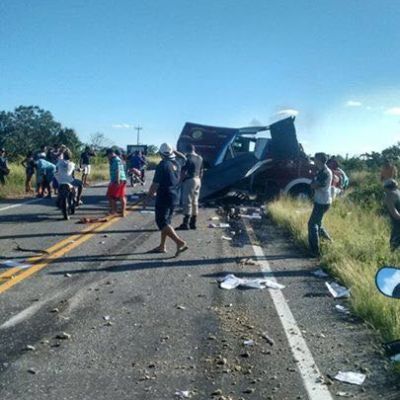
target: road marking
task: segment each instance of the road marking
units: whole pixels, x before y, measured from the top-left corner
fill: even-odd
[[[282,291],[269,289],[270,295],[273,301],[278,315],[285,332],[287,338],[293,355],[297,361],[297,366],[310,400],[333,400],[332,396],[326,386],[321,381],[322,376],[316,364],[304,338],[291,311]],[[270,279],[276,282],[276,279],[272,276],[273,272],[270,267],[269,263],[266,259],[262,247],[257,245],[252,245],[253,250],[262,271]],[[252,244],[256,241],[255,233],[251,226],[248,222],[243,221]]]
[[[96,223],[88,226],[78,233],[64,239],[45,250],[46,255],[34,256],[24,261],[22,265],[27,263],[32,265],[28,268],[24,269],[16,266],[0,274],[0,294],[39,271],[45,267],[79,246],[110,226],[121,219],[119,216],[111,216],[108,221]],[[126,215],[138,208],[139,201],[128,208]]]
[[[33,199],[19,203],[4,207],[0,208],[0,212],[3,211],[11,209],[20,207],[26,205],[36,203],[44,199],[40,198],[36,198],[38,199]]]

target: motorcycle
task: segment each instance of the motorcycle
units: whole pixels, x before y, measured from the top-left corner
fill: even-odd
[[[144,183],[144,182],[141,177],[142,176],[141,171],[135,168],[132,168],[128,170],[128,173],[130,180],[131,187],[135,188],[134,187],[139,184],[143,185]]]
[[[73,185],[69,184],[62,184],[59,186],[58,203],[59,207],[62,211],[63,216],[65,220],[69,220],[70,216],[71,215],[75,214],[75,210],[78,202],[77,199],[77,189]]]
[[[400,268],[389,266],[384,266],[378,270],[375,278],[375,282],[378,289],[382,294],[388,297],[396,299],[400,299]],[[386,352],[386,354],[390,357],[392,361],[400,362],[400,340],[396,340],[391,342],[384,344],[384,348]]]

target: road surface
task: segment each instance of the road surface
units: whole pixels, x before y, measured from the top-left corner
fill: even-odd
[[[70,221],[64,221],[51,201],[43,200],[21,205],[17,202],[2,202],[0,209],[0,400],[87,399],[168,399],[183,398],[204,399],[289,399],[330,400],[346,396],[356,399],[400,399],[399,387],[374,333],[355,317],[337,312],[334,305],[347,303],[329,298],[323,279],[310,275],[318,266],[315,259],[309,259],[296,248],[285,233],[273,226],[270,221],[232,221],[229,229],[209,229],[210,218],[220,216],[214,208],[202,209],[198,230],[183,233],[191,248],[176,260],[172,244],[167,255],[150,255],[145,253],[159,243],[159,234],[156,230],[151,212],[143,213],[134,206],[126,219],[117,218],[98,224],[78,224],[79,217],[103,217],[107,208],[104,185],[87,190],[84,205]],[[241,277],[274,278],[286,287],[281,290],[238,289],[226,290],[219,288],[218,279],[231,273]],[[339,371],[363,372],[368,376],[361,387],[332,380]],[[232,242],[222,237],[233,237]]]

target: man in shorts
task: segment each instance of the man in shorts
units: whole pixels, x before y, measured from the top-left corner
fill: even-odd
[[[85,187],[89,185],[88,182],[88,176],[90,175],[91,171],[91,157],[95,155],[95,153],[91,150],[89,146],[86,146],[84,151],[81,155],[80,160],[80,167],[82,170],[82,180],[83,184]]]
[[[166,239],[169,237],[176,245],[176,257],[181,253],[188,249],[187,243],[177,235],[171,224],[171,220],[173,215],[174,210],[179,201],[179,187],[181,170],[182,164],[186,161],[186,157],[182,154],[174,150],[171,145],[165,143],[160,146],[159,152],[162,159],[156,169],[153,181],[148,194],[148,198],[152,198],[156,194],[155,209],[155,217],[156,223],[161,233],[161,240],[159,246],[149,251],[149,253],[166,253]]]
[[[110,148],[106,152],[106,156],[108,157],[110,168],[110,181],[107,192],[107,196],[109,200],[110,204],[110,215],[115,215],[117,212],[117,201],[119,200],[121,203],[121,214],[124,218],[126,211],[126,175],[124,166],[120,157],[117,156],[114,150]]]

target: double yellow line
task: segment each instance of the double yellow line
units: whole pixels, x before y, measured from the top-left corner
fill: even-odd
[[[36,256],[26,259],[23,263],[25,266],[27,264],[31,266],[25,268],[21,268],[17,266],[11,268],[0,274],[0,294],[6,291],[18,283],[29,277],[40,270],[90,239],[99,232],[103,231],[110,226],[121,219],[119,216],[112,216],[105,222],[99,222],[91,225],[85,228],[80,232],[64,239],[45,250],[46,255],[42,256]],[[128,215],[130,210],[132,211],[138,208],[139,201],[129,208]]]

